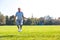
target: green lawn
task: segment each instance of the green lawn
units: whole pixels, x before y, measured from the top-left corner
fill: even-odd
[[[60,25],[56,26],[52,25],[54,26],[23,26],[23,31],[22,32],[18,32],[18,30],[16,26],[0,26],[0,40],[60,40],[60,26],[58,26]]]

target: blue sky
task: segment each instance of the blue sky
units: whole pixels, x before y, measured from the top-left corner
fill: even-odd
[[[25,17],[31,17],[33,13],[34,18],[35,17],[42,17],[48,15],[49,15],[54,18],[60,17],[60,0],[0,0],[0,11],[5,15],[7,15],[12,16],[10,15],[15,15],[16,11],[17,13],[17,8],[20,7],[21,9],[21,11],[23,11]]]

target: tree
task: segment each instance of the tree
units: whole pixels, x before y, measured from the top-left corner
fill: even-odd
[[[28,18],[25,23],[27,25],[31,25],[32,22],[31,19]]]
[[[39,24],[42,25],[44,24],[44,17],[40,17],[39,20]]]
[[[52,25],[52,16],[51,18],[48,14],[48,16],[45,16],[44,19],[44,24],[47,25]]]
[[[12,25],[16,24],[15,23],[14,15],[13,15],[11,16],[10,17],[10,24]]]
[[[9,18],[10,17],[6,16],[6,25],[10,24],[9,23]]]
[[[4,24],[4,16],[0,11],[0,24]]]

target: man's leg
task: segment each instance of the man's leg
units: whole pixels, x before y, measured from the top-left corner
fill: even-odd
[[[17,20],[16,22],[19,33],[20,32],[19,21]]]
[[[16,21],[17,28],[19,29],[19,23],[20,22]]]
[[[20,30],[22,30],[22,25],[20,25]]]
[[[20,32],[20,26],[18,25],[17,24],[18,32]]]
[[[20,31],[22,31],[23,20],[21,20],[20,23]]]
[[[17,25],[18,30],[19,29],[19,25]]]

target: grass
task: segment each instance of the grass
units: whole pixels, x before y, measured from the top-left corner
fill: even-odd
[[[0,40],[60,40],[60,26],[58,24],[57,26],[53,25],[54,26],[23,26],[23,31],[22,32],[18,32],[18,30],[16,26],[0,26]]]

